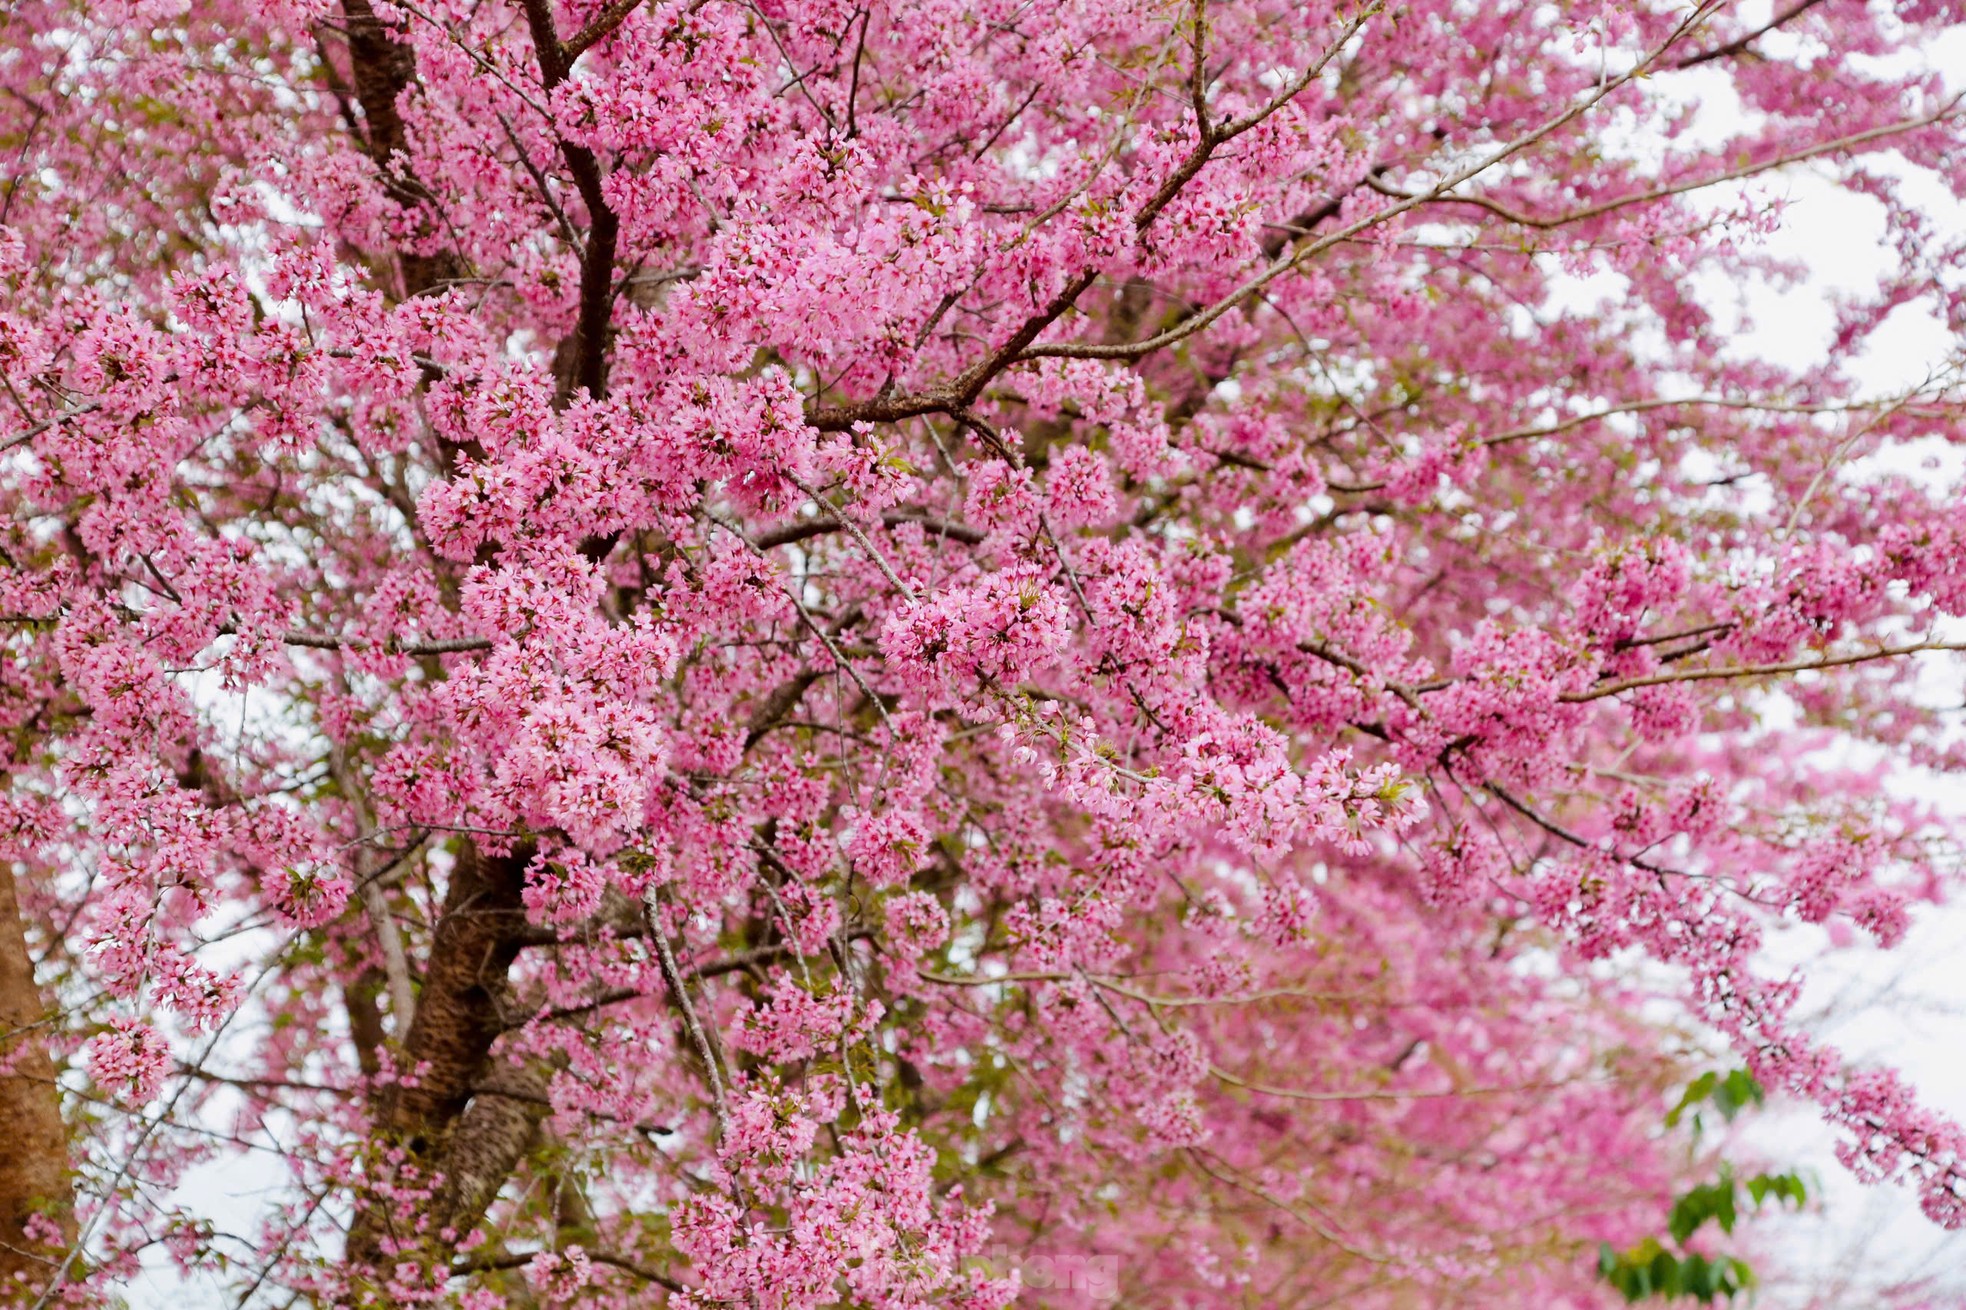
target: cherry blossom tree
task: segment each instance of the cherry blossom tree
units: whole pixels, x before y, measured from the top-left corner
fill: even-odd
[[[1601,1305],[1670,1288],[1632,1272],[1655,1252],[1706,1300],[1734,1291],[1735,1180],[1687,1120],[1767,1093],[1817,1106],[1859,1176],[1906,1187],[1939,1225],[1966,1223],[1966,1139],[1889,1070],[1850,1063],[1789,1019],[1801,980],[1760,962],[1771,924],[1821,924],[1824,948],[1893,942],[1954,877],[1957,823],[1903,798],[1909,773],[1956,773],[1966,525],[1957,489],[1874,458],[1966,436],[1956,372],[1888,397],[1863,392],[1850,368],[1893,312],[1917,305],[1966,327],[1961,244],[1910,199],[1912,180],[1966,197],[1966,110],[1920,55],[1959,11],[1936,0],[1578,4],[1229,0],[17,0],[0,19],[0,759],[0,1297],[38,1308],[107,1301],[142,1268],[177,1263],[213,1305],[822,1307]],[[1743,356],[1689,280],[1789,276],[1757,247],[1802,172],[1874,202],[1896,258],[1802,374]],[[186,1173],[228,1159],[262,1183],[247,1231],[203,1211]],[[1740,1207],[1798,1199],[1782,1175],[1743,1175]],[[1588,276],[1599,302],[1567,310],[1556,293]]]

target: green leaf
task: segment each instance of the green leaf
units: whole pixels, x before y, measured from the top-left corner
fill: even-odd
[[[1752,1105],[1758,1107],[1765,1101],[1765,1093],[1758,1082],[1744,1069],[1738,1069],[1728,1073],[1712,1094],[1712,1101],[1730,1123],[1744,1109]]]
[[[1719,1074],[1710,1071],[1701,1075],[1690,1084],[1678,1102],[1668,1114],[1665,1122],[1668,1127],[1677,1127],[1686,1111],[1703,1101],[1712,1093],[1718,1082]]]
[[[1765,1101],[1765,1091],[1746,1069],[1737,1069],[1725,1072],[1707,1071],[1691,1082],[1677,1103],[1668,1113],[1665,1121],[1668,1127],[1677,1127],[1690,1111],[1695,1112],[1701,1103],[1710,1101],[1729,1123],[1745,1108],[1761,1106]]]
[[[1622,1252],[1606,1241],[1599,1244],[1596,1265],[1598,1276],[1631,1303],[1647,1299],[1692,1299],[1708,1306],[1722,1298],[1730,1300],[1755,1284],[1752,1268],[1735,1256],[1710,1256],[1682,1250],[1686,1241],[1709,1220],[1730,1234],[1739,1218],[1739,1182],[1731,1168],[1723,1163],[1717,1180],[1694,1187],[1676,1200],[1668,1217],[1668,1235],[1681,1250],[1676,1252],[1650,1236]],[[1751,1197],[1758,1206],[1764,1197],[1806,1194],[1802,1180],[1794,1174],[1759,1174],[1745,1181]]]
[[[1715,1266],[1711,1264],[1702,1256],[1696,1253],[1688,1256],[1680,1262],[1680,1283],[1685,1294],[1704,1301],[1710,1301],[1717,1291]]]
[[[1800,1209],[1808,1202],[1808,1188],[1803,1179],[1795,1172],[1778,1174],[1759,1174],[1748,1179],[1745,1185],[1751,1198],[1757,1207],[1771,1197]]]

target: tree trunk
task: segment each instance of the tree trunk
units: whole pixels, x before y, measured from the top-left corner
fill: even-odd
[[[373,1121],[377,1147],[399,1146],[423,1177],[443,1174],[447,1183],[411,1216],[400,1215],[387,1197],[369,1197],[358,1211],[345,1248],[351,1265],[376,1269],[410,1257],[385,1258],[385,1238],[410,1239],[429,1264],[449,1260],[456,1242],[479,1218],[522,1153],[538,1114],[503,1097],[482,1095],[492,1045],[505,1028],[507,974],[518,953],[526,920],[520,893],[531,852],[523,848],[508,857],[484,858],[468,842],[461,850],[435,931],[413,1022],[399,1054],[400,1069],[419,1071],[413,1086],[391,1085],[379,1093]],[[404,1229],[409,1218],[420,1224],[420,1233]]]
[[[35,983],[11,862],[0,858],[0,1134],[5,1134],[0,1149],[0,1305],[21,1297],[23,1289],[31,1302],[53,1275],[75,1234],[65,1129],[43,1023],[50,1013]],[[39,1238],[29,1235],[28,1225],[37,1215],[54,1225],[54,1241],[44,1229]]]

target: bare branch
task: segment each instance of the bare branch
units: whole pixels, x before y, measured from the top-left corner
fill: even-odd
[[[1688,57],[1673,65],[1673,69],[1682,70],[1748,52],[1751,45],[1762,36],[1778,29],[1822,2],[1822,0],[1801,0],[1763,25],[1733,40],[1709,50]]]
[[[1408,204],[1461,204],[1480,208],[1512,224],[1546,230],[1571,225],[1627,207],[1649,203],[1766,173],[1775,169],[1941,123],[1952,117],[1966,93],[1949,99],[1933,113],[1889,123],[1816,144],[1764,161],[1604,201],[1557,216],[1544,217],[1528,214],[1480,195],[1444,194],[1439,186],[1420,196],[1406,193],[1373,178],[1366,183],[1381,194]]]
[[[1645,687],[1689,682],[1774,676],[1847,666],[1927,652],[1966,652],[1966,642],[1930,641],[1788,662],[1716,667],[1669,671],[1603,683],[1582,692],[1562,694],[1558,700],[1567,703],[1585,703]]]

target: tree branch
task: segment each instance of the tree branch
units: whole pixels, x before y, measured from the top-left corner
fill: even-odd
[[[1682,70],[1747,52],[1750,46],[1762,36],[1778,29],[1822,2],[1822,0],[1801,0],[1763,25],[1733,40],[1707,51],[1690,56],[1673,65],[1674,70]]]
[[[1582,692],[1562,694],[1558,700],[1567,703],[1589,702],[1644,687],[1687,682],[1771,676],[1847,666],[1925,652],[1966,652],[1966,642],[1931,641],[1799,661],[1671,671],[1603,683]]]
[[[563,46],[564,58],[569,65],[588,49],[611,36],[632,13],[647,0],[615,0]]]
[[[576,388],[583,388],[597,401],[606,394],[608,336],[614,297],[614,272],[620,223],[605,199],[601,167],[591,149],[563,139],[558,144],[588,212],[589,226],[581,263],[579,306],[572,341],[572,364],[556,387],[556,405],[564,409]],[[551,91],[567,78],[575,54],[561,44],[554,27],[550,0],[523,0],[545,90]],[[633,6],[612,21],[617,26]],[[610,26],[593,39],[597,40],[614,29]]]

